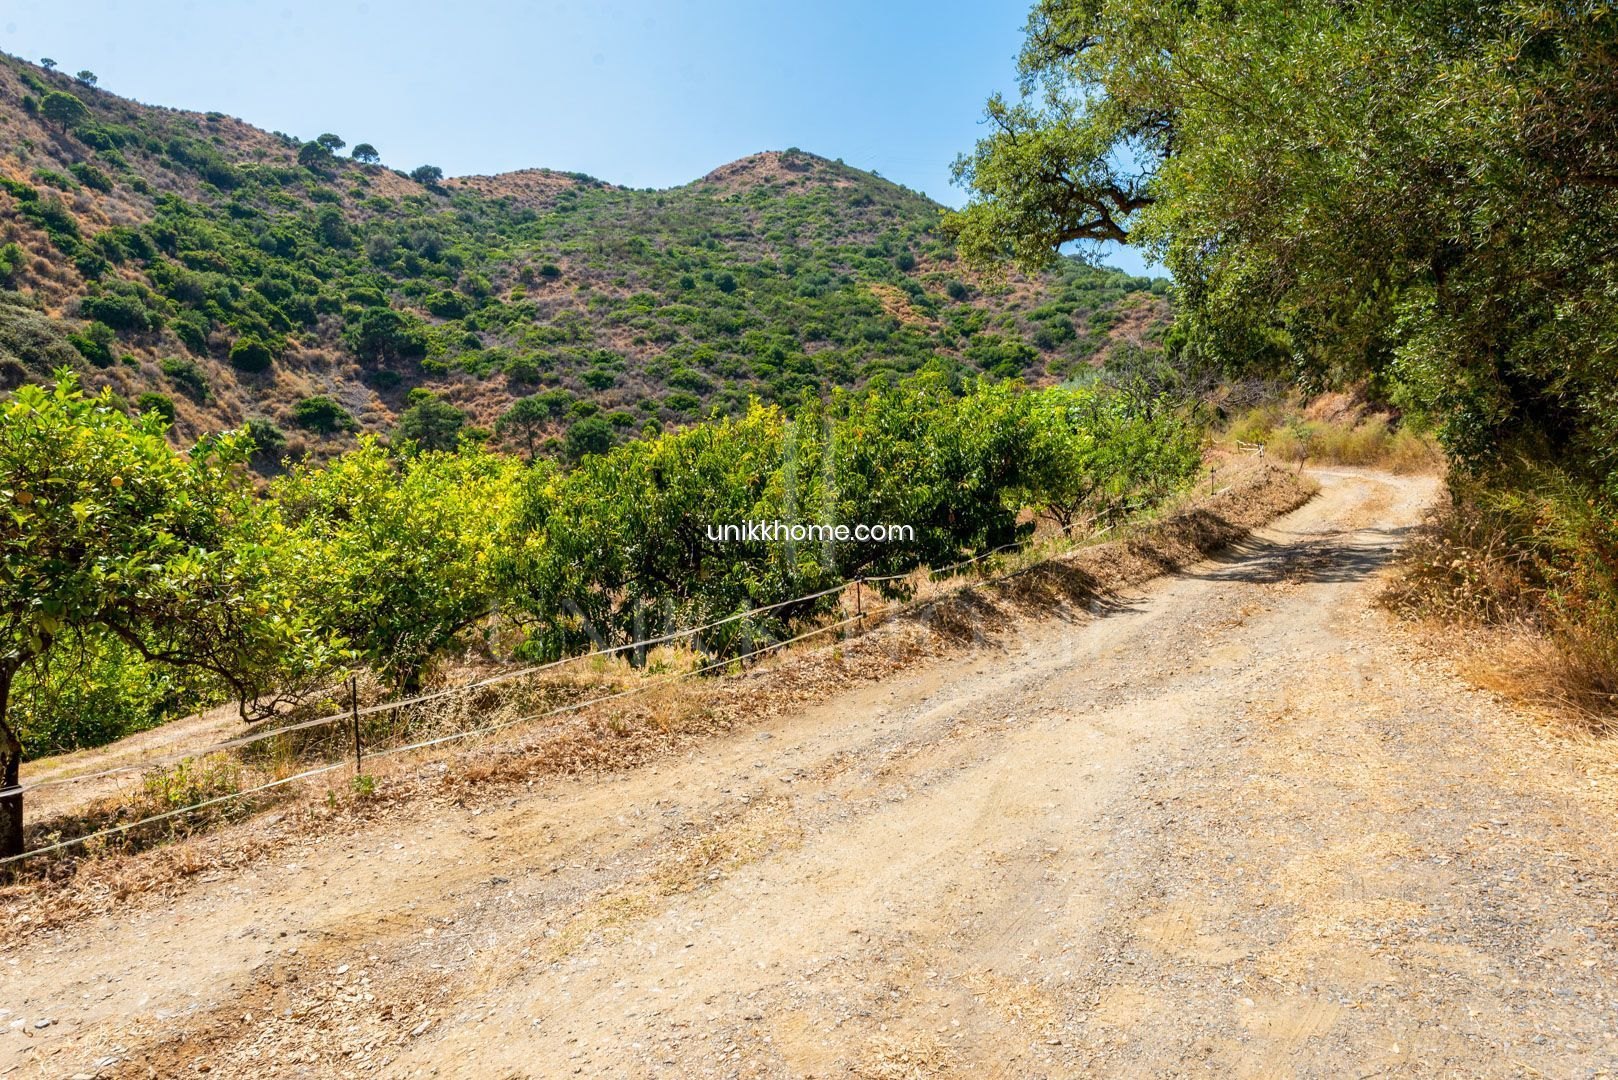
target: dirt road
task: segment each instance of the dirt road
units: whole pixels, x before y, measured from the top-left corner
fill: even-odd
[[[1376,572],[1437,490],[1433,480],[1322,472],[1322,495],[1228,554],[1137,590],[1104,612],[1031,621],[989,643],[708,744],[699,753],[609,779],[537,785],[526,797],[431,807],[348,836],[319,840],[181,893],[37,938],[0,962],[0,1069],[17,1075],[476,1076],[1594,1076],[1618,1071],[1615,781],[1610,752],[1560,739],[1461,683],[1372,605]]]

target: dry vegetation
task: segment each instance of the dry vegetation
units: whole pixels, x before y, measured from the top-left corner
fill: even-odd
[[[295,836],[340,831],[423,798],[456,801],[473,793],[527,788],[556,775],[612,772],[645,764],[727,731],[827,697],[855,683],[876,680],[919,658],[934,658],[988,639],[1019,615],[1094,610],[1118,590],[1189,563],[1308,500],[1313,489],[1307,480],[1262,463],[1234,460],[1220,471],[1225,485],[1215,496],[1185,497],[1154,520],[1130,526],[1123,534],[1057,550],[1053,539],[982,568],[989,575],[932,580],[919,573],[913,599],[873,610],[854,631],[837,630],[717,679],[678,678],[697,658],[674,649],[657,649],[642,670],[603,657],[588,657],[546,675],[440,699],[396,718],[382,713],[368,722],[366,778],[355,781],[347,770],[345,725],[256,744],[252,753],[221,754],[145,773],[138,783],[42,820],[36,842],[222,795],[290,775],[318,760],[346,763],[312,780],[217,804],[202,816],[188,815],[28,863],[23,878],[0,891],[7,910],[3,932],[10,941],[107,909],[130,895],[171,890],[214,869],[249,862]],[[376,750],[497,725],[498,731],[417,752],[381,756]],[[604,699],[592,706],[545,716],[559,705]]]
[[[912,371],[940,356],[961,369],[1047,382],[1100,359],[1121,301],[1166,284],[1076,265],[1052,272],[985,282],[958,262],[931,200],[871,174],[801,151],[755,153],[690,184],[661,191],[623,189],[588,176],[543,169],[420,181],[370,161],[318,154],[306,163],[300,138],[257,130],[235,118],[149,107],[11,58],[0,58],[0,294],[18,302],[0,306],[0,389],[67,364],[80,368],[86,384],[172,413],[176,441],[251,422],[267,442],[260,467],[310,454],[321,459],[351,444],[356,431],[388,432],[409,407],[411,389],[427,389],[455,408],[472,437],[500,439],[500,421],[516,400],[547,391],[555,396],[541,444],[553,451],[576,422],[609,422],[614,440],[630,439],[649,422],[667,426],[744,409],[750,397],[793,402],[804,392]],[[53,321],[54,357],[17,349],[16,321],[36,312]],[[1154,351],[1166,317],[1162,300],[1133,304],[1129,332]],[[66,129],[46,121],[37,102],[51,92],[79,97],[88,118]],[[362,324],[386,308],[400,316],[388,344],[356,345]],[[312,423],[299,406],[319,398],[337,401],[347,413],[338,424]],[[237,364],[237,345],[259,342],[273,359]],[[68,346],[71,333],[106,338],[87,351]]]
[[[1389,584],[1384,601],[1403,616],[1429,623],[1453,645],[1453,655],[1470,681],[1538,708],[1573,730],[1603,736],[1618,732],[1618,615],[1603,553],[1611,549],[1611,523],[1600,520],[1599,509],[1559,472],[1523,462],[1509,478],[1453,476],[1449,492],[1402,554],[1398,572]],[[1395,413],[1371,406],[1359,393],[1330,393],[1305,401],[1295,395],[1238,410],[1219,435],[1222,446],[1263,444],[1266,457],[1275,463],[1377,467],[1400,473],[1432,473],[1446,468],[1434,438],[1403,426]]]
[[[1603,736],[1618,733],[1618,619],[1608,561],[1614,524],[1601,519],[1598,507],[1569,478],[1546,466],[1523,462],[1485,476],[1452,475],[1449,491],[1405,550],[1384,599],[1399,614],[1428,623],[1448,640],[1464,674],[1475,683],[1535,707],[1572,730]],[[1434,473],[1446,468],[1442,453],[1431,435],[1410,430],[1390,411],[1373,407],[1358,393],[1330,393],[1305,401],[1295,395],[1237,410],[1218,438],[1223,446],[1263,444],[1267,458],[1277,463],[1374,467],[1401,473]]]
[[[1465,673],[1476,683],[1535,706],[1585,732],[1605,736],[1618,733],[1618,611],[1614,611],[1612,582],[1605,577],[1602,555],[1611,524],[1594,519],[1592,506],[1546,476],[1538,483],[1497,489],[1475,482],[1458,481],[1402,556],[1399,575],[1391,582],[1384,600],[1395,610],[1441,627],[1466,629],[1466,643],[1456,650]]]
[[[1222,436],[1226,443],[1264,444],[1267,456],[1275,461],[1319,465],[1341,465],[1384,468],[1403,474],[1441,471],[1445,465],[1441,451],[1431,435],[1409,429],[1394,412],[1371,405],[1360,394],[1327,393],[1306,403],[1296,395],[1243,410],[1228,422]]]

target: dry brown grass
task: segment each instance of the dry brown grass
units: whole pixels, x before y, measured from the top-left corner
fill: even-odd
[[[1573,730],[1605,738],[1618,734],[1618,720],[1609,659],[1588,640],[1582,642],[1556,641],[1525,626],[1479,630],[1457,660],[1459,673],[1476,685],[1535,708]]]
[[[1228,421],[1220,441],[1231,446],[1239,442],[1264,444],[1267,457],[1277,462],[1383,468],[1399,474],[1438,473],[1446,466],[1442,452],[1432,436],[1411,430],[1389,411],[1372,407],[1353,394],[1324,394],[1307,403],[1295,398],[1263,404],[1243,411]]]
[[[883,283],[873,283],[868,286],[869,290],[882,306],[885,314],[908,327],[928,329],[936,328],[937,320],[926,316],[915,309],[908,294],[896,286]]]
[[[1549,483],[1529,494],[1473,486],[1442,502],[1401,556],[1398,572],[1385,589],[1383,601],[1401,615],[1434,623],[1449,633],[1463,629],[1469,641],[1457,651],[1462,673],[1475,683],[1546,712],[1578,730],[1604,736],[1618,732],[1618,618],[1602,567],[1600,523],[1588,520],[1585,501]]]
[[[686,751],[715,736],[887,676],[922,657],[936,659],[988,639],[1019,617],[1043,617],[1064,606],[1089,613],[1116,591],[1189,563],[1307,501],[1314,489],[1307,479],[1261,463],[1242,462],[1226,489],[1211,497],[1191,498],[1105,542],[1090,542],[1052,556],[1037,551],[992,567],[993,580],[957,578],[917,582],[915,599],[873,609],[864,626],[833,631],[721,678],[671,680],[668,673],[691,670],[697,657],[674,648],[656,649],[639,671],[618,659],[588,658],[552,673],[429,702],[400,717],[376,714],[365,734],[375,793],[356,793],[342,768],[222,811],[217,818],[177,823],[24,864],[27,878],[0,889],[0,906],[28,917],[0,919],[0,944],[112,908],[130,896],[172,890],[206,871],[248,863],[296,838],[352,829],[356,822],[402,811],[420,799],[484,797],[558,775],[618,772]],[[203,779],[172,777],[94,806],[99,823],[129,819],[207,783],[212,794],[291,774],[312,761],[339,760],[347,747],[346,727],[333,725],[267,744]],[[759,845],[781,842],[775,834],[750,828],[737,832],[733,851],[689,853],[692,866],[742,858]],[[378,755],[380,748],[502,723],[503,729],[417,752]],[[36,845],[52,831],[74,836],[92,821],[34,823]],[[634,687],[643,691],[545,718],[534,715]]]
[[[469,175],[446,178],[442,185],[451,190],[467,190],[488,198],[509,198],[519,205],[532,208],[547,209],[554,205],[562,192],[580,187],[579,181],[565,174],[542,168],[531,168],[495,175]]]
[[[1136,292],[1119,303],[1120,320],[1107,331],[1107,341],[1101,350],[1087,361],[1091,366],[1099,366],[1122,347],[1149,348],[1151,331],[1167,325],[1169,318],[1169,305],[1165,299],[1146,292]]]

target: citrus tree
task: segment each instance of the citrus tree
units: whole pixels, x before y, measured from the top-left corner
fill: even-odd
[[[1201,462],[1201,432],[1162,399],[1139,399],[1093,387],[1058,387],[1045,390],[1031,397],[1027,427],[1026,456],[1019,485],[1021,500],[1065,531],[1084,520],[1105,520],[1129,508],[1143,508],[1182,486],[1195,474]]]
[[[277,527],[244,479],[242,466],[253,444],[236,433],[204,441],[187,454],[175,451],[166,440],[166,423],[154,412],[132,417],[117,408],[109,394],[87,397],[65,371],[52,389],[26,384],[0,406],[0,653],[0,788],[17,787],[22,745],[9,714],[11,691],[21,668],[47,658],[65,635],[109,635],[147,662],[203,670],[238,698],[245,718],[248,704],[269,688],[323,665],[332,648],[291,600]],[[0,796],[0,854],[16,854],[23,846],[21,794]]]
[[[928,371],[894,383],[877,381],[860,393],[837,393],[824,406],[813,402],[800,409],[798,427],[803,433],[803,484],[807,501],[828,507],[824,517],[837,522],[912,526],[914,538],[899,541],[853,539],[838,546],[837,562],[845,576],[903,573],[919,565],[939,566],[959,560],[963,555],[1012,541],[1019,533],[1013,487],[1023,470],[1026,391],[1015,383],[983,381],[956,395],[942,372]]]
[[[791,444],[787,419],[780,408],[754,404],[742,417],[718,419],[678,431],[630,442],[600,455],[588,456],[570,473],[542,467],[522,488],[519,537],[510,549],[507,562],[514,601],[534,620],[534,650],[541,655],[558,655],[591,644],[620,644],[818,591],[835,580],[818,547],[754,539],[720,544],[710,539],[709,530],[726,524],[796,519],[786,467]],[[749,632],[775,630],[810,606],[784,608]],[[734,643],[724,632],[710,635],[703,645],[722,652]]]
[[[299,464],[272,486],[272,496],[287,531],[303,602],[313,617],[392,684],[408,689],[417,686],[431,657],[458,633],[489,612],[495,600],[490,556],[500,544],[500,524],[519,465],[516,461],[471,449],[458,453],[395,454],[368,436],[357,449],[322,467]]]

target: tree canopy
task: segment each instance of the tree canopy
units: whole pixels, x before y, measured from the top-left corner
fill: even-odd
[[[1343,4],[1330,0],[1242,0],[1220,5],[1157,4],[1138,0],[1042,0],[1031,16],[1020,67],[1024,94],[988,104],[993,132],[955,166],[974,198],[950,223],[967,256],[1039,264],[1069,241],[1120,240],[1142,245],[1176,275],[1178,323],[1171,339],[1185,357],[1240,372],[1286,373],[1313,384],[1365,378],[1411,413],[1432,416],[1456,461],[1474,465],[1513,445],[1544,446],[1618,492],[1618,407],[1611,394],[1618,362],[1618,12],[1606,5],[1428,0]]]
[[[466,414],[452,404],[426,392],[417,391],[413,404],[400,415],[395,434],[399,440],[413,444],[418,450],[433,451],[446,451],[455,449],[466,422]]]
[[[64,635],[105,637],[152,663],[202,669],[243,704],[331,660],[329,645],[294,605],[283,603],[294,583],[281,563],[285,551],[267,506],[255,498],[239,467],[253,444],[240,434],[212,438],[186,454],[175,451],[165,438],[167,421],[157,409],[133,417],[116,408],[109,393],[87,398],[70,373],[63,373],[53,390],[25,384],[0,406],[0,701],[0,787],[16,785],[22,745],[7,714],[10,692],[20,668],[45,660]],[[21,801],[0,799],[0,854],[21,848]]]
[[[311,169],[318,170],[333,159],[333,149],[318,141],[310,141],[302,145],[298,154],[298,160],[300,164]]]
[[[530,459],[534,458],[536,452],[535,437],[551,419],[551,409],[536,395],[530,395],[516,400],[497,422],[496,431],[499,435],[514,434],[520,436]]]
[[[487,612],[493,601],[489,556],[499,542],[496,514],[516,462],[472,451],[464,454],[424,453],[406,459],[393,456],[370,436],[357,448],[323,468],[299,464],[276,483],[273,492],[301,564],[300,576],[308,592],[306,600],[363,661],[397,685],[415,686],[429,658],[458,631]]]
[[[44,95],[40,102],[40,114],[48,121],[58,126],[61,131],[65,132],[85,122],[90,116],[89,110],[80,99],[72,94],[62,91],[50,91]]]

